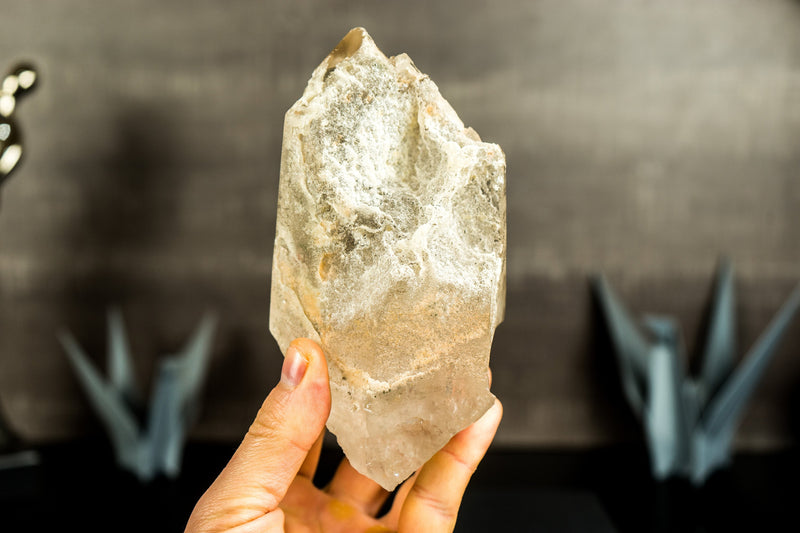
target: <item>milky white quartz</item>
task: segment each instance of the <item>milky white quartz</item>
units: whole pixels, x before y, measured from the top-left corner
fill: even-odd
[[[481,416],[495,401],[488,387],[488,365],[493,332],[503,317],[505,298],[506,218],[505,156],[498,145],[482,142],[475,131],[465,126],[431,80],[404,53],[387,59],[362,27],[351,30],[314,72],[301,99],[294,104],[285,117],[271,292],[270,329],[284,353],[293,338],[308,337],[320,343],[327,357],[333,401],[328,426],[354,467],[390,491],[422,465],[455,434]]]

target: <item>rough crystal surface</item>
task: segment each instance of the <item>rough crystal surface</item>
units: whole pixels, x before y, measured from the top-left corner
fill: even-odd
[[[387,59],[361,27],[350,31],[313,74],[301,99],[288,111],[285,118],[271,293],[270,329],[284,353],[293,338],[306,337],[319,341],[328,359],[333,408],[327,424],[354,467],[389,490],[413,473],[455,434],[481,416],[494,402],[488,387],[488,366],[492,335],[504,312],[506,235],[505,156],[498,145],[482,142],[475,131],[465,126],[431,80],[419,71],[405,53]]]

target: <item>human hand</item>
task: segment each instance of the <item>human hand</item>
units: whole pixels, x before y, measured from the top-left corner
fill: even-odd
[[[502,416],[502,406],[498,400],[479,420],[456,435],[415,474],[399,488],[389,512],[380,518],[375,516],[390,494],[377,484],[359,473],[344,458],[329,485],[323,489],[316,488],[312,481],[318,463],[325,426],[330,410],[330,394],[326,361],[320,346],[307,339],[297,339],[287,349],[280,382],[269,394],[244,439],[226,467],[198,502],[188,522],[186,533],[234,532],[238,533],[275,532],[375,533],[397,531],[402,533],[449,532],[453,530],[462,496],[472,474],[491,443]]]

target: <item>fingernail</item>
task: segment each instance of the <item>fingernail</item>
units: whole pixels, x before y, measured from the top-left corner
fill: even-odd
[[[281,382],[293,389],[300,384],[308,366],[308,362],[298,349],[291,345],[287,350],[282,368]]]

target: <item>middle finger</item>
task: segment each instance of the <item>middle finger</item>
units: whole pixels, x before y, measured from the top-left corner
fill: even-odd
[[[374,481],[361,474],[352,467],[347,458],[343,458],[331,482],[326,490],[330,495],[355,507],[370,516],[375,516],[388,497],[389,493]]]

